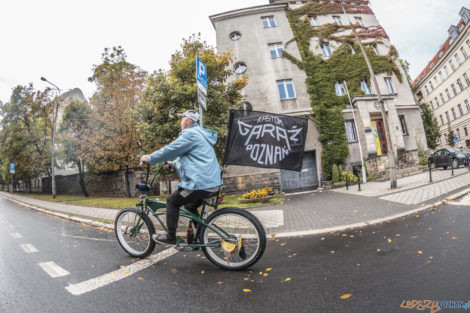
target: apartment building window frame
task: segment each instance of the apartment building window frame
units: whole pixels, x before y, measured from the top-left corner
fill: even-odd
[[[332,55],[331,50],[329,46],[329,43],[327,42],[323,42],[320,47],[321,47],[321,50],[324,57],[330,57]]]
[[[367,80],[363,79],[362,81],[361,79],[361,88],[366,95],[371,94],[372,94],[371,90],[370,85]]]
[[[454,119],[455,121],[457,118],[457,114],[456,116],[455,108],[451,108],[451,112]]]
[[[362,17],[354,16],[355,22],[358,22],[361,27],[365,27],[363,21],[362,22]]]
[[[445,102],[445,101],[444,97],[442,93],[439,94],[439,95],[441,99],[443,105]]]
[[[428,101],[430,102],[430,106],[433,111],[434,109],[433,101],[432,100]]]
[[[378,45],[375,43],[373,43],[372,46],[373,49],[377,56],[378,55],[379,55]]]
[[[430,95],[428,94],[430,93],[428,88],[427,85],[423,86],[425,87],[426,95]]]
[[[315,15],[310,15],[309,18],[310,24],[312,27],[319,26],[318,17]]]
[[[449,60],[449,64],[454,72],[456,68],[455,67],[454,62],[453,64],[452,60]]]
[[[468,100],[466,99],[465,98],[464,102],[466,106],[468,114],[469,112],[470,114],[470,104]]]
[[[271,16],[263,16],[261,17],[263,28],[268,28],[277,27],[277,24],[274,15],[269,15]]]
[[[451,86],[452,90],[454,94],[455,97],[457,94],[456,87],[455,89],[455,84],[452,83]]]
[[[468,55],[466,51],[463,46],[458,50],[460,50],[465,60],[466,59],[468,58]]]
[[[438,116],[440,116],[441,126],[443,126],[445,124],[443,118],[442,114],[440,115]]]
[[[272,59],[279,58],[281,58],[283,53],[283,47],[282,43],[281,43],[277,42],[279,43],[274,43],[268,44],[268,46],[270,53]]]
[[[460,116],[463,116],[464,114],[461,104],[459,103],[457,106],[459,110]]]
[[[464,87],[460,79],[460,78],[456,80],[458,81],[456,81],[459,87],[460,87],[460,89],[461,93],[464,89]]]
[[[437,97],[437,95],[434,99],[436,103],[436,107],[439,107],[440,105],[439,101]]]
[[[468,135],[468,131],[467,127],[464,127],[464,134],[466,138]]]
[[[451,98],[451,96],[448,88],[445,89],[445,90],[448,100],[452,99]]]
[[[431,88],[431,91],[435,90],[434,89],[434,87],[431,80],[429,80],[429,84]]]
[[[345,92],[344,87],[342,82],[338,81],[339,82],[336,82],[334,86],[335,88],[335,92],[337,96],[344,96],[345,94]]]
[[[439,70],[438,74],[441,81],[444,81],[444,78],[441,70],[440,72]]]
[[[450,76],[449,75],[448,69],[446,64],[445,66],[444,64],[443,68],[446,74],[446,77]]]
[[[358,142],[358,136],[357,138],[356,128],[354,122],[354,120],[346,120],[344,123],[346,134],[347,139],[348,143],[353,143]]]
[[[470,85],[470,80],[467,74],[468,73],[464,73],[463,76],[467,85],[468,88]]]
[[[454,56],[459,66],[463,63],[462,62],[458,54],[458,52],[457,54],[456,52]]]
[[[335,23],[340,26],[344,25],[343,24],[341,18],[342,17],[338,15],[334,15],[332,16],[334,23]]]
[[[283,80],[280,80],[276,81],[280,98],[282,100],[286,100],[295,99],[296,95],[294,85],[292,79],[287,79]]]
[[[438,84],[439,86],[439,83],[437,77],[438,76],[434,76],[433,78],[437,88]]]
[[[390,77],[385,77],[384,80],[387,86],[388,90],[390,94],[394,94],[396,93],[393,87],[392,80],[392,78]]]
[[[403,115],[399,115],[399,118],[401,126],[402,131],[402,135],[406,136],[409,135],[408,132],[406,124],[405,116]]]
[[[448,111],[445,112],[446,118],[448,123],[450,123],[450,117]]]

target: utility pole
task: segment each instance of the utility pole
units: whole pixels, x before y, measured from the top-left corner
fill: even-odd
[[[50,84],[55,87],[58,91],[58,96],[57,96],[55,101],[55,105],[53,109],[53,121],[52,136],[51,157],[51,182],[52,196],[54,200],[56,197],[56,193],[55,172],[54,151],[55,149],[55,134],[56,128],[57,118],[59,103],[59,98],[61,94],[61,90],[54,84],[43,77],[41,77],[41,80],[46,82]]]
[[[369,70],[371,79],[378,98],[378,102],[380,106],[382,118],[384,125],[384,127],[388,149],[389,168],[390,176],[390,186],[392,190],[397,188],[396,157],[396,147],[392,144],[387,114],[384,107],[384,102],[377,83],[376,77],[369,59],[360,39],[356,31],[355,27],[349,18],[349,16],[346,11],[343,4],[343,0],[340,0],[341,6],[343,11],[347,18],[349,23],[352,28],[352,31],[359,45]]]

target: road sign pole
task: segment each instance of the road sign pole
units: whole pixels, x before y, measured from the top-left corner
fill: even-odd
[[[196,79],[198,98],[199,108],[200,122],[200,126],[203,127],[203,109],[206,110],[207,104],[207,68],[206,66],[197,55],[196,62]]]

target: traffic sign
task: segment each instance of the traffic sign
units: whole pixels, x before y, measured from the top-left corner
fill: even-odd
[[[207,68],[205,64],[201,61],[199,57],[197,57],[196,68],[196,76],[198,83],[199,83],[207,90],[208,87],[207,82]]]
[[[15,173],[15,164],[14,163],[10,163],[10,173],[13,174]]]
[[[454,137],[453,140],[454,143],[457,143],[459,141],[459,137]]]

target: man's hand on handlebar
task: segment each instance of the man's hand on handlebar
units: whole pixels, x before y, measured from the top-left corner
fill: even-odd
[[[148,160],[149,155],[143,155],[140,160],[140,162],[141,164],[146,163],[147,163],[147,158]]]
[[[168,169],[170,169],[174,168],[173,163],[172,161],[168,161],[164,163],[164,167]]]

